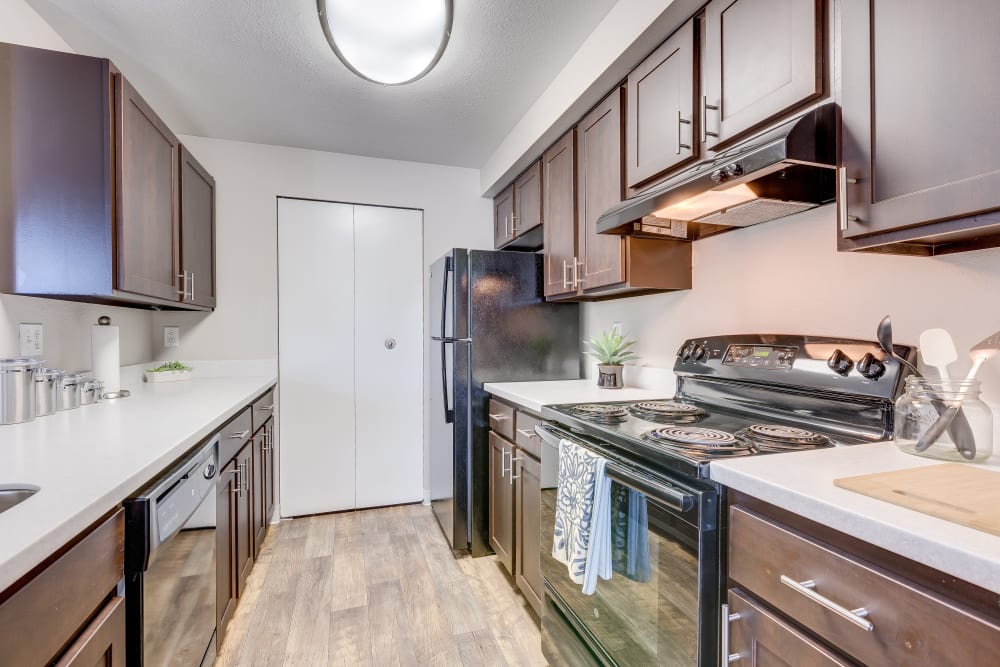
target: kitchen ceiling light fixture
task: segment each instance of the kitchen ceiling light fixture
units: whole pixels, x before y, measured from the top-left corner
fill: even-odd
[[[319,17],[324,32],[333,50],[346,67],[363,79],[385,85],[400,85],[415,81],[426,75],[439,61],[448,43],[452,26],[453,0],[318,0]]]

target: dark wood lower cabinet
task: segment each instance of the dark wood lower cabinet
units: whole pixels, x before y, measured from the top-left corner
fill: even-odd
[[[507,476],[511,474],[508,470],[509,462],[514,456],[515,446],[491,431],[489,435],[490,453],[489,477],[490,481],[489,514],[489,543],[508,572],[514,574],[514,503],[513,486]]]
[[[536,613],[540,616],[543,596],[543,580],[540,567],[541,487],[541,463],[522,449],[518,449],[514,474],[515,518],[515,579],[519,589]]]
[[[274,420],[270,419],[265,426],[267,437],[265,449],[264,478],[264,517],[265,525],[270,521],[274,511],[276,501],[275,452],[275,429]]]
[[[217,564],[217,646],[221,647],[225,632],[236,606],[237,590],[235,577],[236,511],[236,495],[238,491],[238,480],[236,472],[236,460],[231,460],[228,464],[222,467],[217,486],[216,508],[217,544],[216,558]]]
[[[729,590],[728,595],[729,611],[732,619],[729,631],[729,656],[740,656],[733,664],[763,667],[774,665],[808,665],[818,667],[845,667],[851,664],[798,630],[736,590]]]
[[[236,522],[235,563],[238,596],[243,593],[248,575],[252,567],[254,558],[253,500],[252,485],[253,455],[252,440],[237,454],[235,461],[238,471],[237,475],[239,487],[234,497]]]
[[[115,597],[110,600],[62,657],[55,663],[56,667],[125,667],[125,650],[126,634],[125,611],[125,597]]]
[[[273,419],[268,419],[253,438],[253,465],[252,486],[254,540],[253,544],[254,558],[258,556],[265,537],[274,505],[274,482]]]

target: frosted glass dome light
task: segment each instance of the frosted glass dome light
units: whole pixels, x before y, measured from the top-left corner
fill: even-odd
[[[437,63],[446,48],[451,32],[453,8],[453,0],[318,0],[319,16],[324,32],[334,51],[343,63],[357,75],[367,80],[388,85],[397,85],[412,82],[426,75]]]

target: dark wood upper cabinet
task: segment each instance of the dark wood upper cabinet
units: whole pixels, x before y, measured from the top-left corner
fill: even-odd
[[[696,35],[695,19],[691,19],[630,73],[627,80],[626,163],[627,185],[633,188],[685,165],[701,155],[701,144],[698,137],[701,121],[696,117],[699,106],[695,96],[697,90],[698,64],[695,45]]]
[[[514,183],[514,237],[523,237],[540,226],[543,221],[542,199],[543,187],[541,161],[539,160],[532,164]]]
[[[1000,98],[996,77],[983,69],[1000,60],[1000,4],[990,0],[970,0],[954,3],[912,3],[901,0],[844,0],[840,5],[841,33],[851,39],[842,50],[841,94],[843,167],[840,171],[839,214],[842,250],[866,249],[907,254],[937,254],[1000,245],[1000,125],[996,113]]]
[[[180,168],[179,172],[180,192],[181,274],[182,301],[213,308],[216,304],[215,281],[215,180],[207,170],[199,164],[183,144],[180,148]]]
[[[705,89],[701,109],[705,123],[702,137],[710,149],[747,132],[778,116],[819,96],[824,92],[825,17],[823,0],[712,0],[704,10],[705,32],[703,59]],[[860,38],[852,32],[849,50],[860,44]]]
[[[548,298],[564,295],[575,295],[577,290],[571,279],[572,272],[576,270],[577,252],[576,141],[575,129],[568,132],[543,154],[541,162],[543,183],[542,195],[544,226],[544,294]]]
[[[180,145],[176,137],[121,74],[115,75],[117,134],[117,206],[117,286],[119,290],[176,301],[181,294],[178,168]]]
[[[597,234],[596,227],[597,218],[612,206],[621,202],[623,195],[623,134],[622,113],[624,90],[617,87],[614,92],[597,105],[577,126],[578,191],[578,211],[580,228],[578,238],[578,261],[582,262],[575,282],[581,283],[584,292],[625,282],[624,240],[621,236]]]
[[[500,249],[514,239],[512,227],[514,212],[514,187],[512,183],[493,199],[494,213],[494,248]]]
[[[190,250],[196,274],[193,299],[182,299],[181,184],[182,165],[178,140],[120,72],[106,59],[0,43],[0,292],[140,307],[204,310],[214,306],[214,268],[205,268],[215,260],[204,248],[204,222],[190,236],[199,250]],[[207,216],[205,182],[200,193],[191,173],[186,174],[188,189],[196,191],[190,198],[189,216],[203,219]]]

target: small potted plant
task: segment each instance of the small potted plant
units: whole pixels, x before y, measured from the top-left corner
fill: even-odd
[[[157,383],[187,380],[193,377],[193,369],[178,361],[170,361],[162,364],[156,368],[148,369],[144,372],[146,382]]]
[[[622,375],[623,363],[638,357],[629,349],[635,344],[635,340],[626,340],[624,336],[612,330],[603,332],[600,336],[592,337],[587,342],[589,348],[585,353],[597,360],[598,364],[598,386],[604,388],[615,389],[624,387]]]

